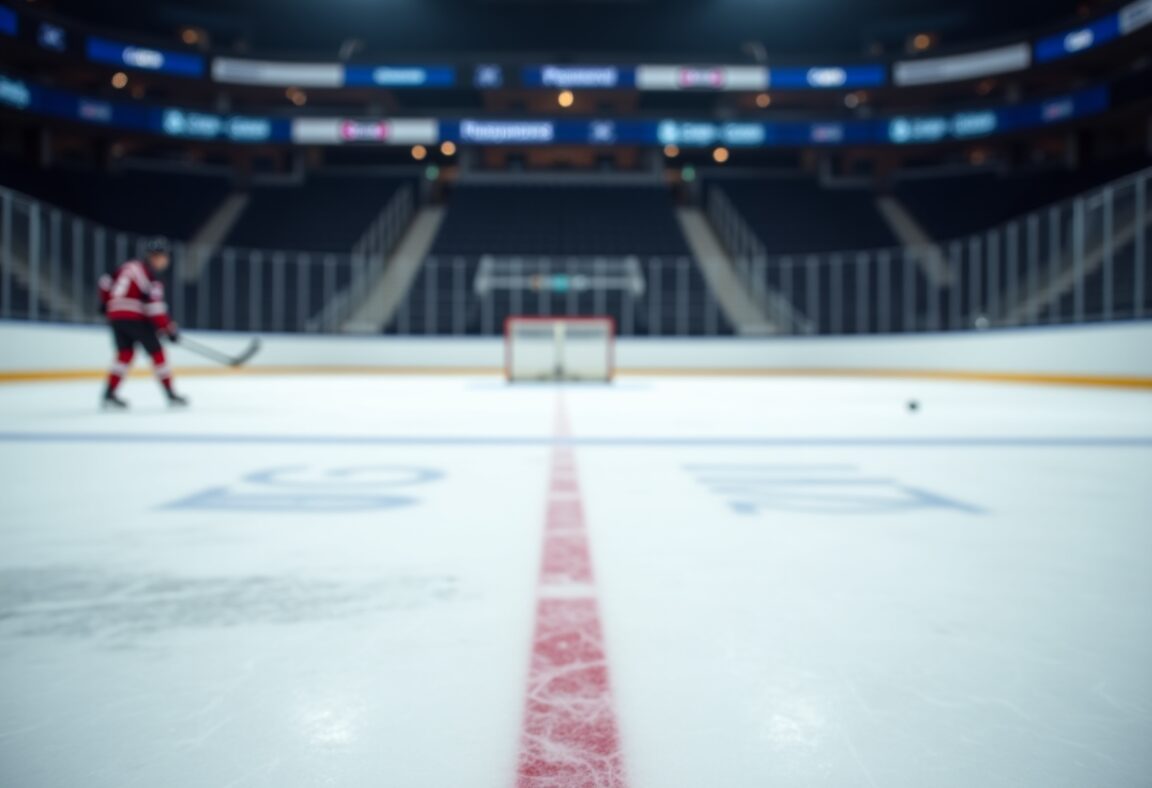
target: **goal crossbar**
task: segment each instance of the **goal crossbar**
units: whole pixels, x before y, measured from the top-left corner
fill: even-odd
[[[505,370],[508,381],[611,381],[615,371],[615,321],[608,317],[550,317],[512,316],[505,321]]]

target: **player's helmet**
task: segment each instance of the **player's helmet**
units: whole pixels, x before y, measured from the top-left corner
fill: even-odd
[[[144,240],[144,251],[145,255],[162,254],[170,254],[170,247],[166,238],[158,236]]]

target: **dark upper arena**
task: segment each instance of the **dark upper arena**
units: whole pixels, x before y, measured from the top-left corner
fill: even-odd
[[[174,298],[188,326],[301,332],[368,331],[401,334],[492,334],[513,314],[609,314],[624,334],[883,333],[1139,317],[1152,301],[1142,269],[1149,137],[1149,3],[945,0],[410,0],[279,3],[271,0],[188,0],[176,2],[54,0],[0,5],[0,184],[9,221],[2,317],[93,320],[90,288],[101,271],[132,253],[141,238],[160,233],[175,242]],[[363,299],[402,256],[409,263],[391,308],[365,321]],[[739,314],[721,282],[750,292],[759,311]]]

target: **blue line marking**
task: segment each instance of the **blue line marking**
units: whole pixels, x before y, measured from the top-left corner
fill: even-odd
[[[283,445],[475,447],[550,447],[560,445],[603,448],[717,447],[724,448],[808,447],[941,448],[1152,448],[1152,436],[1027,436],[845,437],[805,436],[785,437],[683,436],[596,436],[563,438],[547,436],[403,436],[212,434],[144,434],[37,432],[0,432],[0,443],[172,444],[207,445]]]

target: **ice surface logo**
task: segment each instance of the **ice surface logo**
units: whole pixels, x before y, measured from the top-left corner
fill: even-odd
[[[732,512],[745,516],[755,516],[771,511],[785,511],[824,515],[852,515],[887,514],[935,509],[950,510],[972,515],[985,514],[980,508],[921,488],[910,486],[891,478],[866,476],[854,466],[837,464],[777,465],[710,464],[686,466],[686,470],[703,486],[724,499]]]
[[[238,512],[331,513],[352,513],[403,508],[420,502],[411,493],[410,488],[440,480],[444,476],[439,470],[410,466],[360,466],[326,469],[317,469],[306,466],[284,466],[251,472],[230,486],[210,488],[162,507],[169,510],[205,510]]]

